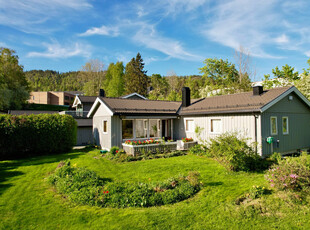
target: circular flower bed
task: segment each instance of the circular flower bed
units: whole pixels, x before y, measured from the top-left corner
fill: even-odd
[[[81,204],[94,205],[102,207],[114,207],[118,208],[131,207],[146,207],[163,205],[175,203],[186,199],[192,196],[200,190],[202,186],[202,184],[199,179],[199,172],[189,172],[187,176],[182,175],[171,178],[163,182],[153,183],[140,183],[114,182],[101,179],[92,171],[85,168],[72,167],[69,160],[65,162],[61,162],[53,174],[48,177],[48,182],[56,188],[57,192],[64,195],[70,200],[76,203]]]

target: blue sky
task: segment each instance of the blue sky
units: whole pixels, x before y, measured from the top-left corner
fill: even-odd
[[[252,65],[256,72],[256,80],[260,80],[264,74],[271,73],[272,68],[289,64],[299,71],[303,68],[308,68],[307,61],[310,57],[310,1],[296,0],[261,0],[257,1],[251,0],[168,0],[133,0],[129,1],[112,0],[0,0],[0,46],[8,47],[16,51],[25,70],[38,69],[50,69],[62,72],[79,70],[89,59],[98,59],[104,62],[106,67],[110,62],[123,61],[125,64],[140,51],[145,63],[145,68],[149,74],[157,73],[164,75],[175,73],[179,75],[186,75],[199,74],[199,68],[203,66],[203,61],[207,58],[222,58],[234,62],[234,50],[242,47],[250,52],[252,56]]]

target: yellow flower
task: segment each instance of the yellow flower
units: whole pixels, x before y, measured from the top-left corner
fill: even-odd
[[[74,165],[73,163],[73,167],[76,167],[77,166],[76,162]]]

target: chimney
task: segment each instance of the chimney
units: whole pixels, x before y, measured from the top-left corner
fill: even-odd
[[[257,85],[259,86],[254,86],[253,89],[253,95],[256,96],[261,95],[263,92],[263,86]]]
[[[105,93],[104,89],[100,89],[99,92],[99,97],[105,97]]]
[[[190,88],[188,87],[183,87],[182,90],[182,107],[188,107],[190,104]]]

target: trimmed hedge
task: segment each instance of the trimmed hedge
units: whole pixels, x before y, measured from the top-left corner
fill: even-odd
[[[0,115],[0,158],[4,159],[22,157],[30,155],[40,155],[60,153],[65,152],[72,149],[76,142],[77,124],[73,117],[68,115],[50,114],[41,114],[37,115],[22,115],[18,116],[6,115]]]

